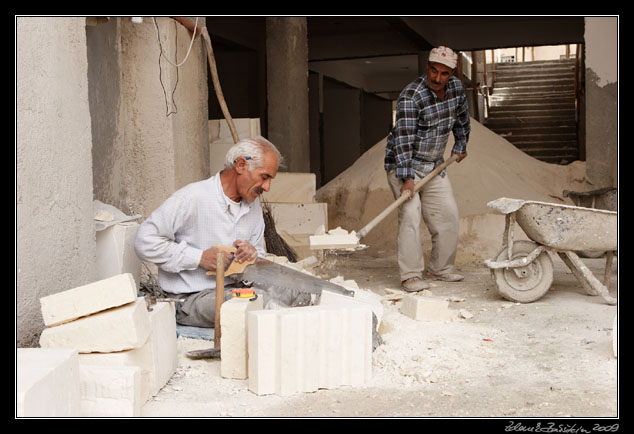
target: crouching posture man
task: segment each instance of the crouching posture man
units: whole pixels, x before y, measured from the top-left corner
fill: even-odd
[[[237,249],[233,260],[242,262],[264,256],[264,231],[265,227],[259,195],[270,189],[271,180],[276,176],[282,157],[274,145],[261,136],[239,141],[227,152],[223,170],[208,179],[187,185],[174,193],[140,225],[135,243],[135,250],[140,259],[157,264],[159,284],[168,297],[178,298],[186,301],[176,303],[176,322],[182,325],[202,327],[213,327],[215,318],[215,278],[206,274],[208,270],[215,270],[219,245],[232,246]],[[233,280],[228,276],[225,287],[225,300],[231,296]],[[225,261],[227,266],[231,258],[226,254]]]

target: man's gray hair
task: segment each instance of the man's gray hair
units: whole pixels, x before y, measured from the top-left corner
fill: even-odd
[[[263,165],[263,153],[267,150],[274,152],[277,157],[279,166],[283,166],[283,158],[276,146],[262,136],[256,136],[249,138],[243,139],[238,142],[229,149],[225,157],[224,168],[229,169],[234,167],[238,159],[242,157],[246,159],[249,166],[250,171]]]

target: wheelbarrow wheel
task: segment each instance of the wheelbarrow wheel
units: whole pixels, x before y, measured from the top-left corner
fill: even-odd
[[[553,262],[547,251],[543,251],[536,259],[526,266],[511,268],[499,268],[492,271],[496,285],[501,296],[511,301],[523,303],[529,303],[539,299],[549,290],[553,280]],[[511,260],[520,259],[527,256],[537,248],[540,247],[535,243],[530,241],[520,240],[513,243],[513,251]],[[508,249],[505,247],[497,254],[496,261],[508,261]]]

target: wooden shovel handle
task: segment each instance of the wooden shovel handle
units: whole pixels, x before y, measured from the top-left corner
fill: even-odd
[[[408,199],[408,192],[404,192],[396,201],[391,204],[358,232],[359,240],[365,236],[388,215]],[[447,160],[438,166],[431,172],[415,184],[414,189],[414,193],[418,192],[422,187],[439,173],[452,163],[458,159],[458,155],[454,154]]]

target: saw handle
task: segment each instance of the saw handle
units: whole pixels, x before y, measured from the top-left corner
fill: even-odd
[[[386,208],[378,215],[361,229],[357,234],[359,239],[361,239],[367,235],[372,229],[382,221],[393,211],[399,207],[403,203],[409,199],[409,194],[406,190],[401,196]],[[431,172],[415,184],[414,189],[414,193],[418,192],[423,186],[448,166],[459,158],[459,155],[455,154],[438,166]]]

